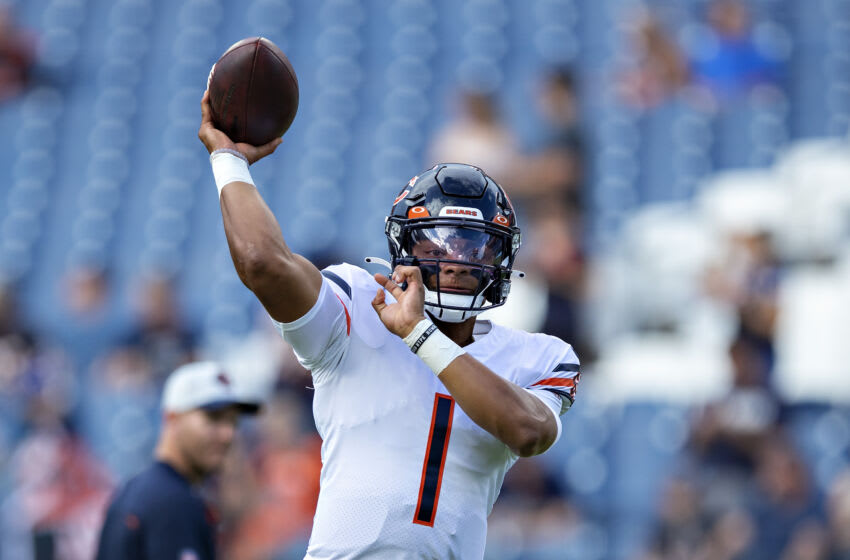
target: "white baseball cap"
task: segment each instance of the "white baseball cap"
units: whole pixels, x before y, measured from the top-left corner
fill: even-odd
[[[226,373],[220,364],[212,361],[204,361],[185,364],[170,374],[165,383],[162,396],[161,407],[165,411],[184,412],[194,409],[217,409],[229,406],[237,406],[242,412],[251,414],[258,413],[261,403],[237,393],[233,378]]]

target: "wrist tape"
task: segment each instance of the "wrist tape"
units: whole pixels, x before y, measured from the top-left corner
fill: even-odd
[[[217,188],[220,196],[225,185],[234,182],[242,182],[255,185],[249,171],[247,158],[236,150],[226,149],[219,149],[214,151],[210,155],[210,161]]]
[[[440,331],[432,321],[426,318],[420,321],[404,339],[405,342],[418,357],[438,376],[456,358],[465,353],[461,347]]]

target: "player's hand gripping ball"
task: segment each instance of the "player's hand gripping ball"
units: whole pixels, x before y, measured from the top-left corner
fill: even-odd
[[[253,37],[244,39],[234,44],[220,57],[211,70],[208,81],[209,97],[213,121],[216,127],[224,132],[236,143],[242,142],[256,146],[263,145],[284,134],[290,126],[296,114],[299,101],[299,92],[297,78],[290,62],[286,56],[274,43],[263,37]]]

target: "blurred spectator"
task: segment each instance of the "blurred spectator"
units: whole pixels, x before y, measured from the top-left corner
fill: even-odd
[[[514,134],[504,122],[495,97],[490,93],[473,90],[467,90],[459,92],[459,116],[438,132],[427,153],[428,166],[438,162],[448,162],[465,163],[481,167],[496,181],[509,187],[514,185],[513,172],[519,156],[518,149],[518,142]]]
[[[753,86],[763,83],[775,83],[779,78],[781,68],[778,57],[754,38],[749,10],[744,2],[737,0],[714,0],[708,5],[706,18],[708,25],[706,36],[702,40],[696,41],[690,53],[694,83],[705,87],[719,98],[730,98],[745,92]]]
[[[532,214],[553,205],[565,205],[571,212],[582,213],[583,209],[582,195],[584,143],[578,117],[578,103],[575,78],[571,69],[565,67],[552,69],[545,75],[537,101],[543,120],[543,142],[536,152],[519,162],[512,174],[511,195],[513,204]]]
[[[792,534],[789,543],[783,552],[780,560],[830,560],[830,546],[828,533],[820,522],[814,521],[809,521],[801,524]]]
[[[59,349],[47,345],[25,326],[17,311],[15,293],[10,286],[0,286],[0,422],[0,442],[5,439],[13,442],[25,434],[26,430],[46,424],[51,425],[57,422],[67,422],[69,414],[75,405],[78,387],[68,357]]]
[[[753,517],[743,510],[732,509],[724,512],[715,517],[707,536],[700,549],[695,556],[697,560],[744,560],[751,557],[751,549],[755,533],[755,527]]]
[[[34,38],[18,27],[14,20],[11,8],[0,3],[0,102],[19,93],[28,84],[36,54]]]
[[[106,311],[105,307],[107,302],[109,289],[109,278],[106,270],[97,266],[88,266],[82,265],[71,270],[68,274],[65,295],[68,308],[86,321],[97,321]]]
[[[533,270],[539,272],[548,289],[546,317],[540,331],[556,336],[568,342],[591,361],[595,353],[589,343],[589,337],[582,327],[587,324],[583,317],[586,295],[586,273],[584,256],[579,240],[578,216],[570,213],[562,206],[554,205],[539,213],[527,228],[527,242],[531,249],[531,266]]]
[[[28,559],[89,560],[93,555],[102,510],[108,498],[110,478],[105,468],[92,457],[83,441],[63,428],[61,424],[61,410],[51,415],[43,411],[40,425],[19,444],[11,461],[15,489],[2,504],[2,527],[0,534],[0,558]]]
[[[161,273],[151,273],[144,281],[139,292],[137,302],[138,324],[124,341],[125,346],[142,354],[152,365],[155,374],[160,380],[179,365],[194,360],[196,351],[196,336],[194,330],[187,325],[176,297],[173,279]]]
[[[524,558],[523,552],[534,558],[557,558],[563,554],[564,546],[572,538],[579,521],[578,513],[566,499],[564,490],[559,477],[545,468],[545,463],[539,458],[521,458],[506,475],[502,488],[499,501],[495,504],[489,520],[488,541],[488,551],[517,551],[515,556],[508,555],[500,556],[507,558]]]
[[[14,285],[0,281],[0,339],[11,338],[24,340],[28,344],[33,344],[35,339],[35,334],[25,322],[20,312],[17,291]],[[0,368],[1,373],[4,368]]]
[[[662,103],[679,92],[690,81],[686,58],[679,46],[664,27],[661,21],[651,11],[647,10],[636,15],[628,50],[625,54],[629,60],[629,67],[621,77],[619,85],[621,94],[626,102],[639,108],[651,108]]]
[[[809,549],[813,529],[823,522],[823,506],[810,482],[805,464],[796,451],[781,435],[777,435],[760,448],[756,473],[757,493],[752,510],[757,526],[757,537],[754,548],[758,553],[757,558],[767,560],[779,559],[789,546]],[[795,542],[799,539],[806,542]]]
[[[693,558],[701,543],[708,526],[708,520],[703,510],[699,492],[692,482],[682,478],[669,480],[662,499],[657,523],[646,559],[680,559]]]
[[[714,490],[710,487],[702,493],[691,481],[676,478],[671,481],[666,491],[661,505],[660,518],[647,553],[642,556],[643,560],[747,560],[755,558],[752,553],[755,534],[755,522],[751,514],[739,507],[732,507],[715,511],[706,506],[703,497]]]
[[[739,322],[738,337],[747,340],[761,354],[764,371],[761,379],[767,385],[774,361],[773,337],[778,310],[777,301],[781,267],[773,247],[773,241],[769,233],[762,231],[736,233],[729,239],[728,250],[723,261],[710,268],[706,275],[705,286],[709,295],[730,305],[736,310]]]
[[[742,486],[749,484],[747,478],[753,475],[760,449],[772,433],[779,416],[779,405],[772,393],[765,388],[764,369],[759,351],[746,339],[736,339],[730,347],[729,353],[732,370],[732,386],[729,393],[716,402],[708,404],[699,415],[692,432],[692,444],[700,463],[706,468],[719,472],[719,477],[726,479],[733,478]],[[741,486],[726,491],[736,493],[741,490]]]
[[[76,370],[81,373],[86,371],[94,358],[115,345],[122,334],[118,316],[118,306],[113,304],[110,273],[101,266],[81,264],[70,269],[65,276],[61,285],[63,308],[56,311],[54,324],[49,325],[52,337],[60,342],[72,358]],[[70,323],[75,328],[67,328]]]
[[[831,539],[831,548],[829,560],[850,560],[850,512],[850,468],[846,468],[834,481],[828,491],[828,528]]]

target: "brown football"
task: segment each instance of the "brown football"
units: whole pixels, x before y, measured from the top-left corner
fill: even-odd
[[[235,43],[217,60],[210,73],[208,86],[213,120],[217,128],[223,131],[235,142],[243,142],[253,145],[261,145],[283,135],[289,128],[296,114],[299,102],[299,89],[296,75],[288,58],[274,43],[263,37],[250,37]]]

